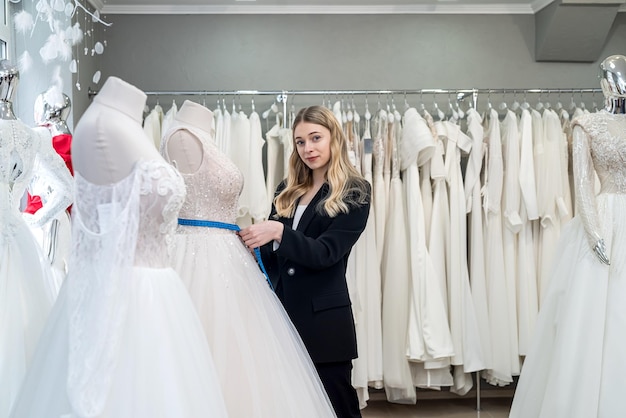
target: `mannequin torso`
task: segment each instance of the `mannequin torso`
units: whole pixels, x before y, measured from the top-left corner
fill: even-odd
[[[148,160],[161,158],[158,152],[143,130],[141,124],[141,118],[146,99],[146,95],[139,89],[116,77],[109,77],[98,94],[77,124],[72,145],[72,152],[74,169],[80,173],[83,178],[95,184],[108,184],[117,182],[128,176],[137,161],[143,159]]]
[[[206,138],[213,138],[211,131],[211,123],[213,116],[212,112],[202,105],[189,101],[185,101],[180,109],[177,113],[174,121],[169,131],[163,136],[169,136],[167,143],[167,154],[169,161],[173,163],[181,173],[192,173],[198,170],[202,162],[203,154],[203,146],[201,141],[191,130],[184,128],[187,126],[194,128],[202,132]]]

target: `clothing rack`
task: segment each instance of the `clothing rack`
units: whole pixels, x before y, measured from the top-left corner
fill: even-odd
[[[454,95],[457,103],[471,97],[472,108],[477,108],[478,95],[488,95],[495,94],[502,95],[511,93],[524,95],[533,94],[543,95],[558,94],[593,94],[602,92],[601,88],[498,88],[440,89],[427,88],[425,89],[390,90],[230,90],[196,90],[146,91],[145,94],[149,96],[266,96],[276,96],[276,102],[281,103],[283,108],[283,115],[287,115],[287,103],[290,96],[359,96],[408,95]],[[88,87],[88,95],[90,99],[99,92]],[[286,124],[286,118],[283,118],[283,124]]]
[[[603,91],[599,88],[567,88],[563,89],[547,88],[525,88],[521,89],[513,88],[504,88],[486,89],[482,88],[462,89],[429,89],[389,90],[290,90],[270,91],[248,90],[218,91],[146,91],[146,95],[183,96],[222,96],[261,95],[276,95],[277,102],[282,103],[286,115],[286,109],[288,97],[294,95],[308,96],[317,95],[329,96],[380,95],[422,95],[434,94],[455,95],[457,102],[471,96],[475,108],[479,94],[505,94],[509,93],[518,94],[567,94],[600,93]]]
[[[457,103],[470,97],[472,107],[477,108],[478,95],[504,95],[508,94],[521,95],[536,94],[540,95],[565,94],[591,94],[602,93],[602,89],[598,88],[481,88],[459,89],[442,89],[427,88],[423,89],[389,90],[229,90],[182,90],[144,91],[147,96],[224,96],[275,96],[276,102],[281,103],[283,108],[283,115],[287,115],[287,101],[292,96],[348,96],[371,96],[398,95],[402,96],[411,95],[443,95],[454,96]],[[481,412],[481,385],[480,372],[475,372],[476,396],[476,410]],[[90,99],[99,92],[89,88],[88,95]],[[287,118],[283,116],[283,125]]]

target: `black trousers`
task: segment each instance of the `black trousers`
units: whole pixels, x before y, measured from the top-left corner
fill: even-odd
[[[316,363],[315,366],[338,418],[361,418],[357,394],[351,383],[351,379],[352,361],[344,362],[322,363]]]

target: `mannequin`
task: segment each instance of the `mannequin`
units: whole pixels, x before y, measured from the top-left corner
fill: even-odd
[[[622,256],[626,245],[626,220],[623,215],[626,210],[626,114],[624,103],[626,96],[626,55],[612,55],[601,61],[599,74],[606,105],[601,111],[580,116],[572,121],[572,158],[577,211],[575,217],[564,227],[554,256],[550,283],[538,317],[535,330],[514,397],[510,417],[586,418],[591,417],[605,418],[623,416],[623,401],[626,391],[622,383],[626,370],[626,359],[623,354],[626,338],[623,331],[626,326],[626,259]],[[598,193],[595,188],[596,175],[602,185]]]
[[[202,144],[198,138],[183,126],[188,125],[200,130],[208,139],[213,137],[212,133],[211,122],[213,117],[212,112],[205,107],[197,103],[186,100],[181,107],[174,118],[176,124],[182,124],[179,128],[172,133],[167,143],[167,152],[172,163],[181,173],[193,173],[199,168],[202,161],[203,149]]]
[[[52,135],[52,145],[55,150],[63,159],[69,171],[73,174],[71,158],[71,144],[72,136],[66,122],[70,112],[71,104],[69,97],[59,91],[58,87],[54,86],[37,96],[34,107],[34,121],[39,126],[46,127]],[[51,221],[41,228],[33,228],[33,233],[42,247],[44,252],[53,267],[53,271],[55,275],[55,286],[57,293],[67,272],[67,264],[71,248],[71,227],[69,217],[71,206],[65,211],[61,212]],[[36,179],[31,183],[27,197],[27,202],[24,212],[34,214],[43,206],[38,190],[45,190],[45,184]]]
[[[29,375],[25,378],[11,417],[73,416],[107,418],[122,417],[147,418],[156,417],[227,417],[210,351],[191,301],[178,275],[168,265],[168,243],[176,226],[176,216],[185,197],[184,184],[178,173],[163,160],[140,126],[146,95],[137,88],[116,77],[109,77],[76,126],[72,150],[75,173],[76,201],[73,208],[72,253],[68,274],[40,340]]]
[[[126,177],[131,171],[138,159],[156,159],[160,158],[158,151],[148,140],[141,126],[143,110],[147,96],[137,88],[116,77],[109,77],[89,108],[82,117],[75,130],[72,152],[74,169],[81,174],[83,178],[96,184],[107,184],[114,183]]]
[[[19,80],[18,70],[6,61],[0,61],[0,418],[6,418],[24,377],[30,365],[35,347],[51,308],[55,296],[53,274],[28,226],[39,228],[67,207],[71,202],[72,191],[71,177],[61,158],[55,153],[50,144],[50,133],[44,128],[29,128],[13,114],[12,102]],[[39,176],[45,188],[46,207],[34,215],[21,213],[19,209],[22,197],[34,176]]]
[[[17,119],[13,111],[12,103],[19,80],[19,73],[16,67],[11,66],[7,60],[2,60],[0,63],[0,76],[2,79],[2,83],[0,83],[0,119],[9,120],[15,120]]]
[[[615,114],[622,114],[626,113],[626,56],[622,55],[612,55],[603,60],[600,66],[601,87],[605,98],[605,111]]]
[[[48,128],[53,136],[64,134],[71,134],[66,122],[71,110],[71,102],[68,96],[60,92],[57,86],[53,86],[44,92],[38,95],[35,100],[34,111],[34,115],[35,123],[39,126],[44,126]]]

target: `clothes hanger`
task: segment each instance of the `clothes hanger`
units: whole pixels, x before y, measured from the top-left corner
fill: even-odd
[[[535,107],[535,108],[537,111],[541,111],[544,107],[543,102],[541,100],[541,92],[540,92],[538,97],[538,101]]]
[[[266,110],[262,113],[262,117],[263,119],[267,119],[269,116],[271,112],[276,113],[278,113],[278,107],[275,101],[274,101],[270,107],[270,108]]]
[[[510,107],[512,111],[517,112],[520,108],[521,106],[517,98],[517,92],[518,91],[514,90],[513,95],[514,93],[513,102]]]
[[[524,95],[522,105],[521,103],[521,108],[526,110],[530,109],[530,104],[527,100],[527,93],[528,92],[524,91]]]
[[[559,88],[558,92],[557,101],[556,106],[555,106],[557,110],[559,110],[563,109],[563,106],[561,100],[561,91]]]
[[[550,105],[549,98],[550,92],[548,91],[546,95],[546,99],[544,105],[544,106],[546,109],[550,109],[551,107],[551,103]]]

